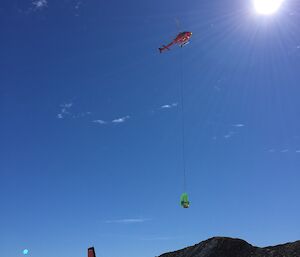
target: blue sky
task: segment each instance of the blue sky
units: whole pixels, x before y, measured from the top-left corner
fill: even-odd
[[[287,0],[276,15],[265,17],[255,15],[251,1],[155,1],[37,0],[3,0],[0,5],[1,52],[0,61],[0,199],[1,203],[0,236],[0,256],[13,257],[22,255],[22,250],[28,248],[31,257],[77,257],[86,256],[86,248],[94,244],[99,257],[149,257],[190,245],[213,236],[240,237],[256,245],[262,246],[300,239],[299,175],[300,157],[299,83],[300,53],[299,4],[291,0]],[[186,134],[187,186],[192,208],[186,210],[180,208],[179,199],[183,189],[183,170],[181,156],[180,71],[184,76],[185,122]],[[182,49],[176,47],[160,55],[157,48],[173,39],[177,32],[176,19],[180,20],[180,29],[194,32],[191,43]]]

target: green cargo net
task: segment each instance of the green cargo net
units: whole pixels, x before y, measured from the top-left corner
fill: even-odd
[[[184,208],[189,208],[190,202],[189,202],[187,193],[183,193],[181,196],[181,206]]]

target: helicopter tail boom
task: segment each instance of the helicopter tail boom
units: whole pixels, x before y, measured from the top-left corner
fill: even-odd
[[[166,46],[164,45],[160,48],[159,49],[160,53],[161,53],[165,50],[170,50],[169,46],[171,45]]]

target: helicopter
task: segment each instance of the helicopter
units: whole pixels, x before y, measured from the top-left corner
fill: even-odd
[[[161,45],[163,46],[159,48],[160,53],[161,53],[166,50],[170,50],[170,47],[175,44],[180,45],[178,46],[182,47],[187,44],[188,44],[190,39],[192,35],[192,32],[180,32],[172,42],[167,45]]]

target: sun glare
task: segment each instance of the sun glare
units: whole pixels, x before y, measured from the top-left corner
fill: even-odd
[[[282,4],[284,0],[253,0],[254,6],[256,10],[257,13],[260,14],[265,15],[269,15],[274,13],[278,11],[278,10]]]

